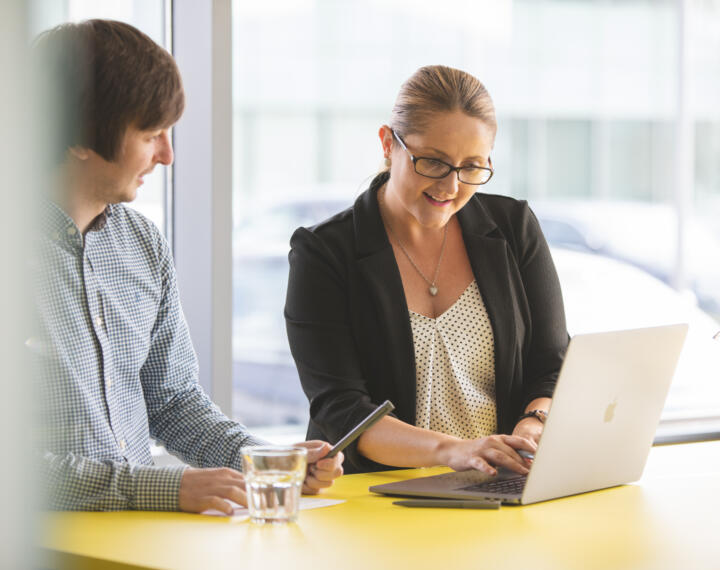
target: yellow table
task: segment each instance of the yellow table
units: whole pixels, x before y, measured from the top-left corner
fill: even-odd
[[[178,513],[128,512],[96,513],[48,513],[43,516],[45,531],[39,543],[49,552],[48,567],[85,568],[125,568],[134,567],[200,569],[370,569],[391,568],[400,570],[485,568],[556,569],[720,569],[720,441],[653,448],[642,481],[634,484],[533,505],[495,510],[409,509],[392,505],[392,499],[368,493],[368,485],[443,472],[440,468],[345,476],[323,497],[347,499],[345,504],[301,512],[299,523],[287,525],[255,525],[250,522]]]

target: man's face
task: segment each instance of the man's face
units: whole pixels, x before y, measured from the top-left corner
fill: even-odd
[[[136,198],[138,187],[143,184],[143,177],[151,172],[157,164],[170,165],[173,160],[173,152],[170,137],[169,128],[150,130],[140,130],[133,126],[126,129],[119,153],[114,161],[109,162],[90,150],[85,164],[94,194],[93,198],[104,203],[130,202]]]

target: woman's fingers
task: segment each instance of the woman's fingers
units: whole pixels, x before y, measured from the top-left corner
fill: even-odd
[[[496,467],[504,467],[521,474],[528,474],[528,463],[516,450],[521,449],[533,454],[536,448],[534,443],[516,436],[495,435],[468,442],[464,442],[457,447],[463,454],[467,454],[464,459],[458,456],[458,461],[453,462],[452,467],[471,468],[493,475],[497,474]]]
[[[317,463],[319,464],[310,465],[308,469],[308,475],[313,477],[318,480],[331,483],[343,474],[343,469],[341,465],[331,464],[332,463],[325,464]]]
[[[502,449],[494,448],[488,452],[487,456],[491,463],[496,466],[501,466],[521,474],[527,474],[529,471],[521,457],[511,448],[506,446]]]
[[[306,477],[303,488],[303,492],[313,494],[317,493],[320,489],[330,487],[335,479],[341,476],[343,473],[342,463],[344,459],[344,455],[340,453],[331,458],[326,458],[327,453],[331,450],[331,446],[328,442],[317,440],[304,441],[294,445],[308,448],[308,453],[307,457],[308,467]]]
[[[303,489],[307,489],[307,491],[304,490],[303,492],[311,494],[316,494],[320,489],[327,488],[333,485],[333,479],[327,480],[322,480],[312,474],[308,473],[305,480]]]
[[[537,443],[529,439],[523,437],[511,435],[503,435],[499,436],[501,440],[507,444],[515,449],[522,449],[531,453],[534,453],[537,449]]]
[[[497,473],[496,469],[481,457],[477,456],[470,457],[469,463],[472,468],[485,473],[494,477]]]
[[[503,440],[497,440],[495,443],[493,462],[496,465],[500,465],[519,473],[523,474],[527,474],[529,471],[524,460],[513,447]]]

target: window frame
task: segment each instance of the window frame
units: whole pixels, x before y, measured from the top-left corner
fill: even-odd
[[[193,0],[172,0],[172,49],[183,78],[187,102],[185,114],[174,129],[175,161],[170,216],[172,229],[171,236],[181,300],[200,365],[200,384],[225,414],[232,418],[232,120],[232,35],[231,0],[214,0],[210,2],[197,2]]]

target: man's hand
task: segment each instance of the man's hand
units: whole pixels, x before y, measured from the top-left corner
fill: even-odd
[[[317,494],[322,488],[326,488],[332,485],[334,480],[343,474],[342,464],[344,457],[342,453],[338,453],[335,457],[327,459],[321,459],[330,451],[331,447],[329,443],[318,440],[312,440],[294,444],[294,445],[308,449],[307,458],[308,468],[302,491],[305,494]]]
[[[188,512],[199,513],[209,509],[215,509],[229,515],[233,513],[233,508],[227,500],[231,500],[246,507],[247,502],[244,477],[242,473],[230,468],[209,468],[205,469],[189,468],[184,471],[181,481],[179,496],[179,509]]]

